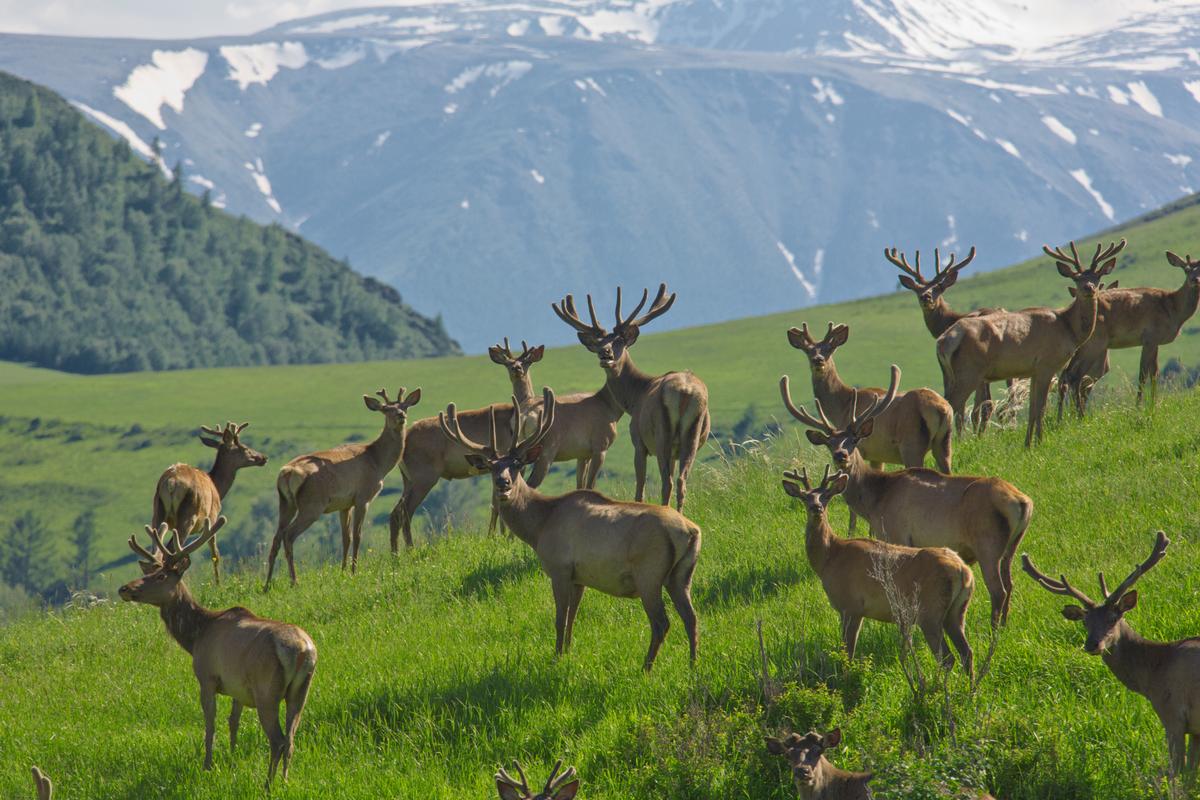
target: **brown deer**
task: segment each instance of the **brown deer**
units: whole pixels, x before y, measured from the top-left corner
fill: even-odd
[[[1123,240],[1105,247],[1099,244],[1088,268],[1083,267],[1074,243],[1070,243],[1071,254],[1044,246],[1043,251],[1055,260],[1059,274],[1075,283],[1075,297],[1071,305],[1061,309],[1031,308],[1015,312],[1002,312],[959,320],[937,339],[937,352],[945,383],[945,396],[957,414],[961,414],[967,397],[980,382],[1012,378],[1030,378],[1030,404],[1025,446],[1030,447],[1035,435],[1041,442],[1045,407],[1051,381],[1073,356],[1078,348],[1091,337],[1096,324],[1097,298],[1102,278],[1115,268],[1117,254],[1126,246]]]
[[[1166,251],[1167,263],[1184,270],[1184,283],[1174,291],[1157,288],[1118,289],[1115,282],[1098,295],[1097,321],[1094,334],[1074,355],[1059,378],[1059,415],[1061,419],[1064,396],[1070,392],[1078,415],[1083,416],[1091,388],[1108,370],[1108,350],[1141,347],[1137,402],[1141,403],[1145,387],[1149,382],[1151,403],[1155,400],[1158,372],[1158,348],[1175,340],[1185,322],[1195,314],[1200,297],[1200,262]]]
[[[840,745],[842,736],[840,728],[836,728],[823,735],[812,730],[804,736],[793,732],[783,739],[766,737],[766,747],[770,754],[785,757],[791,769],[794,783],[802,800],[871,800],[872,796],[868,785],[874,775],[870,772],[852,772],[840,769],[827,760],[825,752]]]
[[[828,419],[820,403],[816,403],[816,417],[791,402],[788,377],[782,377],[780,385],[783,402],[791,414],[808,427],[807,437],[815,446],[828,448],[836,467],[849,473],[844,495],[849,507],[868,521],[872,535],[889,542],[916,547],[948,547],[958,553],[968,565],[978,561],[990,596],[992,626],[1006,624],[1012,591],[1011,565],[1016,549],[1029,526],[1034,502],[1008,482],[997,478],[945,474],[919,467],[890,472],[873,469],[863,460],[858,444],[872,432],[875,418],[889,407],[897,392],[901,371],[893,364],[891,383],[886,395],[855,410],[849,423],[838,427]]]
[[[270,550],[265,589],[269,588],[279,547],[283,545],[292,584],[296,583],[293,548],[296,538],[325,513],[339,511],[342,537],[342,569],[346,567],[347,555],[352,543],[351,572],[356,570],[362,527],[370,503],[381,490],[384,478],[396,465],[405,450],[405,426],[408,410],[419,402],[421,395],[419,387],[406,396],[404,388],[399,388],[395,400],[390,400],[383,388],[376,393],[380,399],[365,394],[362,399],[369,410],[382,413],[385,419],[382,431],[374,441],[366,444],[345,444],[334,448],[296,457],[281,468],[277,481],[279,504],[278,526]]]
[[[494,498],[509,529],[536,552],[543,572],[550,578],[556,607],[556,653],[560,655],[570,648],[575,617],[586,587],[617,597],[639,597],[650,623],[651,639],[643,667],[649,672],[670,625],[661,594],[665,587],[687,631],[692,662],[696,659],[698,644],[697,620],[689,591],[701,544],[701,529],[678,512],[667,507],[613,500],[587,488],[552,497],[528,486],[523,477],[523,468],[538,461],[541,444],[555,424],[556,403],[551,389],[546,389],[537,425],[527,437],[519,437],[505,450],[497,442],[496,407],[491,408],[489,444],[479,444],[464,434],[453,402],[438,419],[444,434],[471,452],[467,458],[477,470],[491,472]],[[514,402],[511,426],[519,427],[519,412]]]
[[[36,766],[32,766],[32,773],[33,779],[35,786],[38,800],[52,800],[53,790],[53,786],[51,780]]]
[[[932,450],[938,471],[949,474],[952,466],[951,436],[953,413],[948,403],[933,390],[921,388],[898,394],[893,404],[877,419],[874,432],[861,443],[860,450],[865,460],[878,470],[886,463],[915,467],[924,466],[926,453]],[[860,399],[875,399],[885,394],[881,388],[854,389],[842,381],[833,362],[834,352],[849,339],[849,327],[843,324],[835,325],[831,322],[823,339],[818,342],[810,334],[806,323],[788,330],[789,343],[807,355],[812,375],[813,392],[835,425],[844,425],[851,419],[854,403]],[[855,531],[856,515],[851,511],[850,530]]]
[[[145,526],[153,547],[143,548],[132,535],[127,543],[139,558],[143,577],[119,588],[121,599],[157,606],[170,635],[192,656],[193,669],[200,686],[200,700],[205,720],[205,769],[211,769],[217,693],[233,698],[229,721],[230,749],[234,750],[242,707],[254,708],[271,747],[266,785],[268,789],[281,759],[285,781],[294,747],[294,739],[316,666],[318,653],[310,636],[299,626],[258,617],[243,607],[235,607],[220,611],[209,610],[194,600],[182,578],[190,565],[190,554],[209,541],[226,521],[222,516],[212,525],[205,519],[201,534],[188,544],[176,530],[167,539],[168,525]],[[286,708],[285,726],[280,727],[279,706],[282,701]]]
[[[223,500],[233,484],[237,471],[245,467],[258,467],[267,464],[266,456],[240,442],[240,434],[250,423],[235,424],[229,421],[223,429],[201,426],[200,442],[217,450],[212,468],[207,472],[187,464],[177,463],[166,469],[158,480],[153,501],[152,523],[155,527],[164,522],[171,528],[182,531],[187,535],[198,533],[204,521],[214,522],[220,514]],[[209,541],[215,582],[220,583],[219,563],[220,559],[216,538]]]
[[[1163,531],[1158,531],[1150,556],[1110,593],[1101,572],[1098,578],[1102,600],[1098,603],[1070,585],[1065,576],[1056,581],[1039,571],[1026,553],[1022,555],[1022,566],[1030,576],[1051,593],[1074,598],[1080,605],[1066,605],[1061,612],[1066,619],[1083,622],[1086,631],[1085,652],[1101,657],[1110,670],[1126,688],[1142,695],[1149,701],[1164,727],[1168,743],[1171,775],[1176,777],[1185,767],[1193,776],[1200,761],[1200,637],[1168,642],[1153,641],[1142,637],[1124,620],[1124,615],[1136,606],[1139,594],[1132,588],[1139,578],[1157,564],[1165,554],[1170,542]]]
[[[657,458],[661,480],[661,503],[666,506],[670,502],[674,462],[678,458],[678,474],[675,481],[676,507],[681,510],[685,500],[686,482],[698,449],[708,437],[711,425],[708,410],[708,389],[692,372],[672,372],[656,377],[640,371],[632,361],[629,350],[637,341],[641,327],[670,310],[677,295],[667,296],[667,286],[663,282],[646,315],[637,316],[648,300],[648,290],[644,290],[641,301],[627,319],[621,315],[621,288],[617,289],[615,325],[611,333],[598,323],[591,295],[586,296],[591,324],[581,322],[571,294],[552,307],[558,317],[576,330],[578,339],[587,349],[596,354],[607,377],[606,386],[622,409],[630,415],[630,434],[635,452],[636,500],[640,502],[644,496],[647,456],[652,450]]]
[[[572,800],[578,792],[579,784],[574,767],[570,767],[560,774],[559,770],[562,764],[561,758],[555,765],[542,791],[534,794],[519,762],[513,761],[513,767],[520,777],[519,781],[515,779],[501,766],[494,776],[498,793],[501,800]]]
[[[822,482],[814,489],[805,470],[784,472],[783,488],[787,494],[804,502],[807,511],[806,552],[810,565],[819,578],[830,603],[840,616],[842,637],[849,658],[853,660],[856,644],[864,618],[901,625],[916,624],[941,664],[948,669],[955,663],[946,639],[952,643],[968,676],[973,676],[973,655],[965,633],[966,615],[975,584],[972,571],[954,551],[943,547],[910,547],[864,538],[842,539],[835,534],[826,515],[829,501],[845,490],[850,476],[840,471],[831,478],[827,464]],[[896,619],[911,609],[896,607],[898,603],[912,604],[913,619]]]

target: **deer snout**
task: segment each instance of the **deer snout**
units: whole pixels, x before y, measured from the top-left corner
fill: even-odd
[[[795,779],[800,782],[806,784],[812,783],[813,779],[813,772],[810,766],[802,765],[794,768],[793,770]]]
[[[1097,655],[1102,653],[1104,649],[1102,641],[1089,636],[1085,642],[1084,649],[1088,654]]]
[[[821,370],[826,366],[826,358],[822,355],[814,355],[811,359],[811,364],[814,369]]]
[[[118,593],[122,600],[127,601],[133,601],[135,598],[135,590],[131,585],[127,584],[119,588]]]
[[[839,449],[834,451],[832,455],[835,462],[840,466],[847,465],[850,459],[850,455],[848,451],[844,449]]]

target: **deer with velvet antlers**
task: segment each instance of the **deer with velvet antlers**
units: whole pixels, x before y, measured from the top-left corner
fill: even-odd
[[[587,297],[590,325],[580,319],[571,294],[552,307],[557,316],[576,331],[579,341],[590,351],[596,354],[607,377],[606,386],[621,408],[630,415],[630,434],[635,451],[636,500],[640,502],[644,496],[647,457],[652,451],[656,456],[660,472],[662,505],[669,505],[676,458],[679,469],[675,481],[676,507],[681,510],[684,504],[687,479],[699,448],[708,437],[711,426],[708,409],[708,389],[692,372],[670,372],[656,377],[640,371],[633,362],[628,350],[636,343],[642,326],[667,312],[675,301],[677,294],[667,295],[667,285],[663,283],[645,315],[639,316],[649,297],[645,289],[639,303],[628,317],[621,316],[621,288],[617,289],[615,316],[616,323],[611,332],[599,324],[590,293]]]
[[[531,788],[519,762],[514,761],[512,766],[519,775],[519,781],[513,777],[501,766],[494,777],[500,800],[573,800],[580,788],[575,768],[571,767],[560,773],[562,763],[561,758],[555,765],[542,790],[535,794]]]
[[[230,749],[234,750],[242,707],[255,708],[271,749],[266,785],[268,789],[281,761],[285,781],[294,747],[294,738],[317,664],[317,650],[310,636],[299,626],[258,617],[240,606],[217,612],[201,606],[192,596],[183,580],[192,553],[212,538],[226,521],[222,516],[213,524],[203,521],[201,534],[189,543],[165,525],[145,527],[153,546],[147,550],[132,535],[127,543],[140,560],[143,577],[121,586],[118,593],[123,600],[157,606],[169,633],[193,658],[193,670],[200,686],[200,700],[205,720],[205,769],[211,769],[217,694],[229,695],[233,701],[229,719]],[[286,704],[285,726],[279,726],[279,703]]]
[[[1140,636],[1123,617],[1137,605],[1138,594],[1133,585],[1164,557],[1170,540],[1159,530],[1149,557],[1132,571],[1112,592],[1108,591],[1103,573],[1099,574],[1100,602],[1095,601],[1069,583],[1064,574],[1057,581],[1039,571],[1027,554],[1022,555],[1022,564],[1029,576],[1051,593],[1074,599],[1080,605],[1066,605],[1061,612],[1066,619],[1082,622],[1086,633],[1084,649],[1089,654],[1100,655],[1110,670],[1127,689],[1142,695],[1149,701],[1164,727],[1168,744],[1171,776],[1177,775],[1185,768],[1194,775],[1200,760],[1200,637],[1170,642],[1153,641]]]
[[[487,443],[479,443],[464,434],[453,402],[438,419],[444,435],[466,449],[471,466],[492,475],[493,497],[502,519],[512,532],[534,550],[544,573],[550,578],[556,607],[556,653],[561,655],[570,648],[575,618],[586,587],[614,596],[640,599],[651,626],[651,640],[643,667],[649,672],[670,625],[661,594],[666,590],[684,624],[689,639],[691,659],[696,660],[699,632],[689,589],[701,546],[701,529],[678,512],[667,507],[613,500],[593,490],[577,490],[558,496],[547,496],[530,487],[523,478],[524,468],[539,459],[541,444],[555,424],[556,404],[552,390],[546,388],[535,428],[526,436],[514,436],[508,449],[498,443],[495,406],[489,412],[490,428]],[[521,413],[514,402],[511,413],[511,430],[519,430]]]
[[[153,500],[152,524],[156,527],[164,522],[172,529],[183,531],[187,535],[198,533],[204,522],[214,523],[220,515],[223,500],[233,484],[237,471],[245,467],[258,467],[267,464],[267,457],[241,442],[240,435],[249,423],[236,424],[230,421],[222,428],[200,427],[200,442],[217,451],[212,467],[207,472],[187,464],[177,463],[167,468],[158,479]],[[209,543],[215,582],[220,583],[220,556],[216,539],[212,538]]]
[[[910,468],[893,472],[875,470],[861,457],[860,442],[872,434],[875,419],[889,407],[898,392],[900,369],[893,364],[891,384],[883,396],[855,407],[847,425],[834,425],[817,401],[815,416],[792,402],[787,375],[780,378],[781,397],[790,414],[810,428],[806,436],[815,446],[828,448],[836,467],[848,473],[844,496],[850,508],[868,521],[872,535],[892,543],[916,547],[947,547],[957,552],[968,565],[978,560],[991,602],[992,626],[1005,624],[1012,593],[1011,562],[1032,518],[1033,501],[1011,484],[998,478],[944,474],[924,468]]]

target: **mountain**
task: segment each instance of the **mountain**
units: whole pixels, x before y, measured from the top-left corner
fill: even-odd
[[[0,358],[83,373],[214,366],[303,363],[431,356],[460,352],[439,323],[414,313],[391,287],[358,275],[318,248],[277,225],[265,226],[213,209],[208,193],[199,199],[183,191],[186,169],[167,170],[161,158],[151,165],[134,156],[124,139],[116,142],[52,92],[0,72],[0,283]]]
[[[1028,257],[1039,247],[1158,207],[1200,185],[1200,4],[1175,0],[1021,3],[1003,0],[964,4],[941,0],[840,0],[807,4],[778,0],[546,0],[534,6],[491,0],[465,0],[345,11],[285,23],[253,36],[169,42],[0,36],[0,67],[48,84],[145,154],[158,136],[169,163],[182,159],[195,189],[210,188],[215,202],[254,219],[288,226],[396,288],[417,307],[442,313],[450,332],[474,352],[504,335],[561,344],[573,338],[547,307],[565,291],[594,292],[608,304],[614,283],[637,288],[667,280],[682,296],[661,327],[689,325],[875,294],[895,285],[895,270],[879,255],[882,247],[978,249],[977,271]]]

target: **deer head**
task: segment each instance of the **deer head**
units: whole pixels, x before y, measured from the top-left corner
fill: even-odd
[[[1052,593],[1071,597],[1078,601],[1079,605],[1066,605],[1062,612],[1065,619],[1083,622],[1086,632],[1085,651],[1092,655],[1104,653],[1112,644],[1118,633],[1124,614],[1136,606],[1138,593],[1131,589],[1138,579],[1158,563],[1166,553],[1169,541],[1163,531],[1158,531],[1151,554],[1143,563],[1134,569],[1124,581],[1112,592],[1108,591],[1103,573],[1099,573],[1099,584],[1102,600],[1099,604],[1069,584],[1065,575],[1056,580],[1050,578],[1038,570],[1027,553],[1022,555],[1022,564],[1025,571],[1044,588]]]
[[[543,359],[545,346],[541,345],[530,349],[525,341],[521,341],[522,351],[519,355],[514,355],[510,348],[508,339],[505,337],[502,345],[497,344],[490,347],[488,351],[490,357],[493,362],[505,367],[509,371],[510,379],[516,382],[522,380],[527,374],[532,365]]]
[[[1057,247],[1053,249],[1046,245],[1043,246],[1043,252],[1054,260],[1061,276],[1074,280],[1075,285],[1071,292],[1072,296],[1088,298],[1098,294],[1104,287],[1101,279],[1115,268],[1116,256],[1126,247],[1126,240],[1122,239],[1105,247],[1101,243],[1097,245],[1089,266],[1085,269],[1082,265],[1074,242],[1069,242],[1070,252],[1069,256]],[[1116,288],[1114,283],[1108,288]]]
[[[822,373],[833,356],[836,349],[847,342],[849,334],[849,327],[843,324],[835,325],[831,321],[823,339],[819,341],[814,340],[809,331],[806,323],[802,323],[801,328],[790,328],[787,333],[790,344],[795,348],[803,351],[808,357],[811,369],[815,373]]]
[[[642,298],[629,317],[622,317],[621,287],[617,288],[615,315],[616,323],[611,333],[599,324],[591,295],[586,298],[591,324],[582,322],[576,309],[572,295],[566,295],[560,303],[551,306],[560,319],[575,329],[580,342],[598,356],[600,365],[608,374],[616,374],[620,372],[627,357],[627,351],[636,341],[640,332],[640,327],[667,312],[677,298],[675,293],[667,294],[667,285],[663,283],[646,314],[638,316],[648,299],[648,290],[644,290]]]
[[[415,389],[405,397],[405,389],[402,387],[397,390],[396,400],[389,400],[385,389],[381,389],[376,392],[378,399],[369,395],[363,395],[364,404],[370,410],[385,414],[387,428],[397,431],[402,430],[406,421],[408,409],[420,402],[421,388]]]
[[[205,519],[201,533],[190,543],[183,544],[177,531],[168,529],[167,523],[162,523],[157,530],[148,525],[144,527],[154,547],[148,551],[138,543],[133,534],[127,542],[132,551],[140,557],[139,565],[143,573],[143,577],[125,584],[117,591],[123,600],[161,606],[171,601],[175,597],[184,574],[191,564],[190,555],[209,541],[226,522],[226,517],[220,516],[214,525]]]
[[[857,392],[855,395],[849,424],[840,429],[830,422],[818,400],[814,400],[817,416],[813,416],[803,408],[795,406],[790,396],[789,377],[783,376],[780,382],[780,391],[785,406],[792,415],[811,429],[806,432],[808,440],[815,445],[827,447],[839,469],[847,467],[861,440],[871,435],[875,419],[890,407],[897,394],[901,372],[898,366],[891,365],[891,384],[884,395],[865,404],[860,411]]]
[[[813,787],[819,782],[820,774],[827,765],[824,756],[826,751],[839,745],[841,740],[841,732],[838,727],[825,734],[812,731],[802,736],[793,732],[783,739],[771,737],[766,738],[766,745],[769,753],[785,757],[789,764],[797,787]],[[865,776],[868,781],[870,776]]]
[[[948,263],[943,267],[940,260],[940,250],[935,247],[935,275],[927,280],[921,273],[920,251],[915,251],[915,266],[910,266],[904,254],[894,247],[883,251],[885,258],[904,273],[899,279],[902,286],[915,293],[923,310],[933,308],[944,292],[956,282],[959,271],[969,265],[975,256],[976,250],[973,245],[964,260],[957,263],[955,254],[950,254]]]
[[[241,443],[239,436],[249,423],[236,424],[230,421],[223,428],[219,426],[212,428],[200,425],[200,440],[204,445],[218,450],[218,456],[229,460],[235,469],[247,466],[264,466],[268,460],[265,455]]]
[[[555,765],[542,791],[536,794],[532,792],[520,763],[514,760],[513,765],[520,778],[519,782],[501,767],[494,777],[500,800],[572,800],[578,792],[579,784],[574,767],[570,767],[559,775],[559,770],[562,764],[561,758]]]
[[[473,468],[482,472],[490,472],[493,479],[493,495],[498,503],[505,504],[511,500],[515,486],[524,483],[522,472],[526,466],[537,461],[542,449],[541,442],[553,427],[555,415],[555,398],[552,390],[547,387],[543,389],[543,404],[539,410],[535,429],[526,437],[520,440],[520,411],[513,397],[510,425],[512,446],[505,452],[501,452],[497,444],[497,406],[489,406],[489,424],[490,442],[486,445],[474,442],[461,431],[455,403],[449,404],[445,412],[438,415],[439,424],[444,435],[467,449],[466,459]]]
[[[830,476],[830,466],[826,464],[823,479],[814,489],[804,467],[799,471],[784,471],[782,485],[787,494],[804,502],[809,514],[819,514],[826,509],[832,498],[844,492],[850,477],[842,470]]]
[[[1200,262],[1192,260],[1190,254],[1186,255],[1182,258],[1176,254],[1170,251],[1166,251],[1166,257],[1169,263],[1184,270],[1186,280],[1195,285],[1200,285]]]

